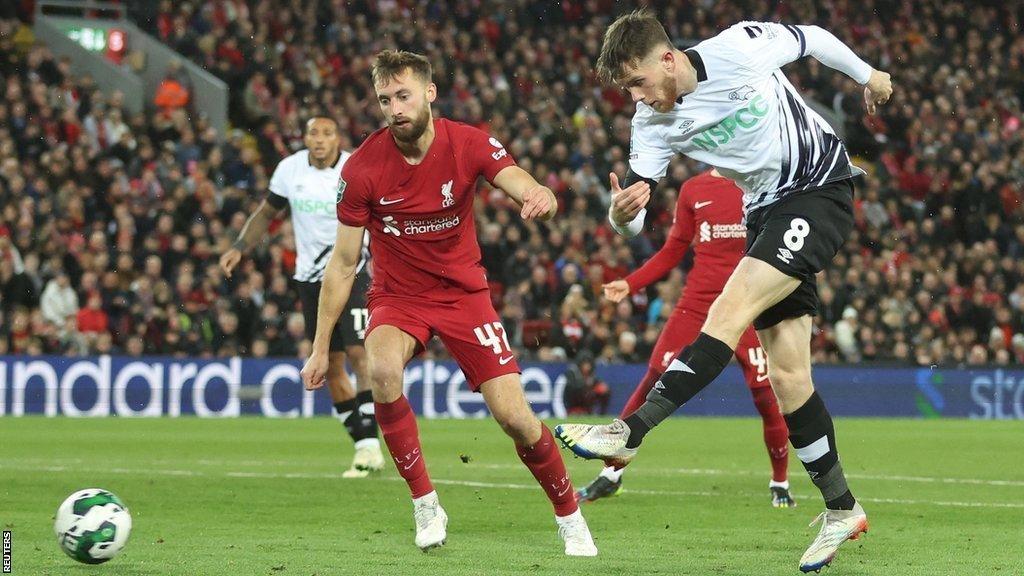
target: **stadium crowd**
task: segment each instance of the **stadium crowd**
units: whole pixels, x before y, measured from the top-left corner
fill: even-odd
[[[350,149],[381,124],[367,69],[378,49],[395,46],[429,54],[439,92],[435,114],[477,125],[504,142],[517,161],[558,194],[563,212],[550,224],[524,224],[508,201],[483,184],[476,212],[477,228],[494,298],[515,346],[527,358],[572,358],[585,349],[599,363],[644,362],[685,281],[687,263],[646,292],[613,306],[601,298],[601,284],[623,276],[650,256],[665,238],[678,185],[704,168],[679,157],[653,196],[646,232],[626,242],[607,227],[607,173],[624,173],[629,144],[631,105],[623,92],[598,85],[591,71],[606,23],[620,6],[609,0],[550,2],[412,2],[333,2],[265,0],[165,1],[138,23],[177,51],[229,82],[234,129],[223,138],[187,107],[129,115],[116,94],[107,96],[33,39],[27,23],[0,19],[0,272],[0,353],[304,356],[303,319],[288,281],[296,259],[288,220],[276,224],[266,245],[253,253],[229,282],[215,265],[267,188],[269,175],[279,159],[301,147],[303,119],[325,112],[341,123],[344,147]],[[881,361],[922,365],[1024,364],[1024,151],[1020,94],[1024,94],[1024,7],[1002,2],[832,0],[821,2],[665,2],[657,5],[671,37],[684,41],[704,38],[743,18],[819,24],[837,35],[869,62],[894,73],[895,99],[875,117],[866,117],[858,85],[808,58],[786,69],[792,81],[837,117],[855,159],[869,173],[858,186],[857,230],[820,282],[822,306],[813,343],[817,362]]]

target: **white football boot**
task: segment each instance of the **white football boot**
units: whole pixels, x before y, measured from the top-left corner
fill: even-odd
[[[862,533],[866,533],[868,529],[868,523],[865,511],[859,503],[855,503],[853,510],[831,510],[827,509],[812,521],[811,526],[820,521],[822,525],[817,536],[801,558],[799,567],[802,572],[820,571],[824,567],[830,565],[836,554],[841,544],[848,540],[857,540]]]
[[[564,517],[555,516],[558,527],[558,534],[563,539],[565,546],[565,555],[570,556],[585,556],[590,557],[598,555],[598,550],[593,540],[587,524],[580,510],[578,509],[573,513]]]
[[[624,466],[636,456],[638,450],[634,448],[627,448],[626,443],[630,435],[629,427],[622,420],[616,419],[609,425],[570,424],[560,424],[555,427],[554,433],[564,446],[580,457],[587,459],[602,459],[609,465]]]
[[[371,438],[358,441],[355,445],[356,449],[351,468],[342,474],[343,478],[363,478],[368,476],[372,472],[378,472],[383,470],[385,463],[378,438]]]
[[[432,548],[444,545],[446,541],[446,529],[448,518],[444,510],[440,505],[436,491],[432,491],[428,494],[413,500],[414,506],[414,518],[416,525],[415,545],[425,552]]]

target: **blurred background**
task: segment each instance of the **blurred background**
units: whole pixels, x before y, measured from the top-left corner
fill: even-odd
[[[10,0],[0,6],[0,356],[242,358],[303,358],[309,347],[291,280],[296,254],[288,219],[275,223],[265,244],[251,253],[229,281],[215,264],[267,190],[269,175],[282,158],[302,148],[302,123],[314,113],[337,118],[348,151],[382,124],[368,72],[377,51],[395,46],[429,55],[439,93],[434,115],[474,124],[502,141],[520,164],[557,193],[562,211],[552,223],[523,223],[514,205],[481,181],[475,219],[494,301],[515,349],[525,361],[572,364],[582,352],[598,367],[644,364],[686,280],[690,258],[660,283],[616,306],[602,299],[600,286],[640,266],[665,240],[680,184],[707,167],[678,156],[653,196],[645,233],[629,241],[619,237],[607,226],[608,172],[626,172],[632,106],[623,92],[600,86],[592,73],[604,29],[616,15],[646,3],[591,1],[431,1],[251,0],[88,2]],[[892,72],[895,98],[873,118],[864,113],[860,86],[809,58],[786,67],[788,77],[843,135],[856,164],[869,172],[858,184],[855,231],[819,283],[822,306],[812,341],[817,366],[983,370],[1024,363],[1024,156],[1021,97],[1024,92],[1024,5],[1018,2],[843,0],[776,2],[676,1],[652,3],[673,38],[685,47],[746,18],[822,25],[875,67]],[[911,370],[906,378],[936,411],[943,408],[918,382],[941,383],[942,379]],[[446,361],[445,349],[435,341],[424,358]]]

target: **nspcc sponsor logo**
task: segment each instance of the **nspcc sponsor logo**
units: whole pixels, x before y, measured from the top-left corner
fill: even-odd
[[[732,140],[738,130],[748,130],[759,123],[767,113],[768,107],[762,96],[754,95],[747,106],[741,108],[715,125],[699,133],[692,138],[693,144],[706,151],[714,150]]]

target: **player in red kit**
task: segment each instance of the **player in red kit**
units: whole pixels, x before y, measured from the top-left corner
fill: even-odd
[[[746,228],[743,223],[742,192],[733,182],[712,170],[690,179],[681,187],[670,234],[662,248],[641,267],[623,280],[617,280],[603,286],[605,297],[616,303],[663,277],[680,263],[691,244],[694,249],[694,261],[683,293],[660,335],[650,359],[648,371],[623,408],[621,417],[631,414],[644,402],[649,391],[683,346],[695,339],[704,323],[709,309],[744,253]],[[772,479],[769,485],[774,507],[796,506],[790,494],[787,475],[788,461],[788,430],[768,378],[767,359],[753,328],[749,326],[739,341],[735,354],[763,423],[764,439],[772,466]],[[579,501],[592,501],[617,494],[621,490],[623,467],[607,466],[595,480],[576,494]]]
[[[517,454],[543,488],[554,508],[556,523],[568,556],[593,556],[598,553],[575,499],[571,482],[550,430],[536,418],[525,399],[516,361],[499,318],[491,303],[473,219],[474,191],[481,175],[520,206],[523,219],[550,219],[558,212],[554,194],[517,165],[500,142],[478,129],[452,121],[432,118],[430,104],[436,97],[429,60],[415,53],[386,50],[378,54],[371,70],[376,94],[388,127],[371,134],[344,165],[339,183],[337,212],[339,223],[336,244],[323,279],[315,341],[302,375],[306,388],[318,388],[324,380],[331,331],[351,292],[364,229],[369,230],[373,280],[368,298],[369,318],[365,347],[377,421],[400,475],[407,481],[413,499],[417,546],[425,551],[446,541],[447,516],[432,485],[422,453],[415,416],[403,392],[403,366],[437,334],[462,369],[472,390],[481,393],[494,418],[514,441]]]

